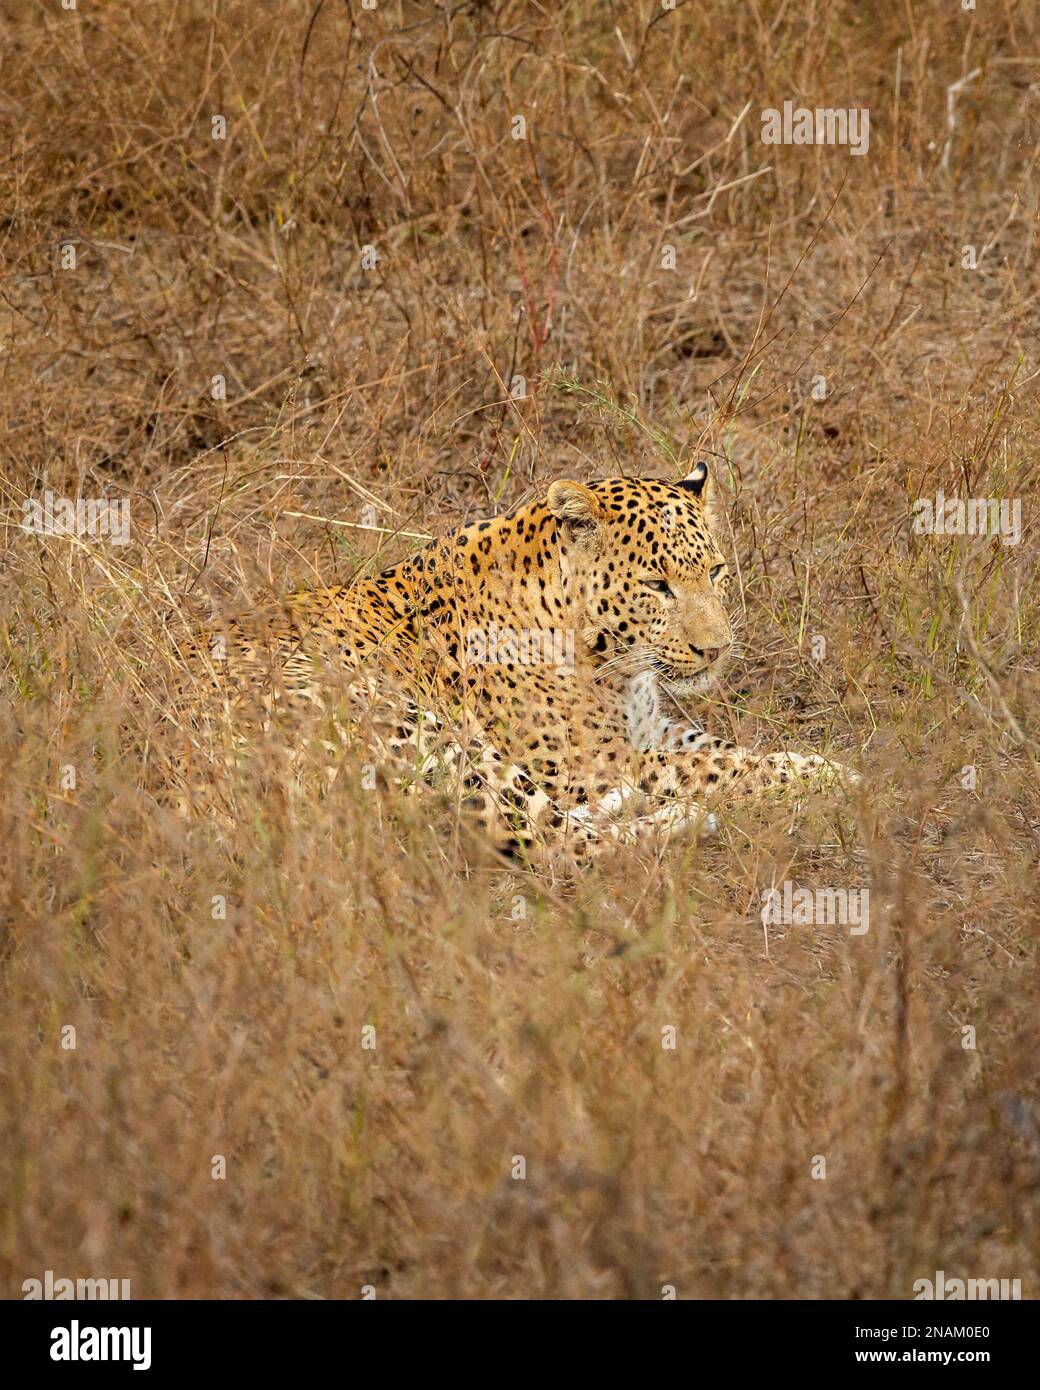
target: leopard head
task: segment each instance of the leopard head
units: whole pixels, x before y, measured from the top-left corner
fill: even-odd
[[[707,689],[718,675],[732,643],[732,630],[724,602],[730,580],[729,568],[717,544],[710,471],[702,461],[685,478],[674,484],[651,480],[605,479],[587,485],[563,479],[551,484],[546,503],[558,522],[561,580],[578,608],[584,641],[603,666],[632,675],[653,670],[664,690],[679,697]]]

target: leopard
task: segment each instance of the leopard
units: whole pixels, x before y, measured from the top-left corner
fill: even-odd
[[[728,608],[733,572],[722,550],[722,523],[711,468],[702,460],[676,481],[618,476],[585,482],[559,478],[530,500],[432,539],[410,557],[354,582],[289,591],[272,612],[237,614],[206,633],[208,642],[219,629],[222,687],[263,689],[267,702],[300,711],[321,702],[333,680],[350,693],[341,741],[363,739],[380,765],[410,790],[447,786],[500,855],[530,861],[550,851],[590,860],[622,843],[715,831],[718,809],[729,801],[808,786],[855,786],[860,774],[827,756],[790,750],[759,753],[708,732],[688,707],[716,687],[733,652],[734,631]]]

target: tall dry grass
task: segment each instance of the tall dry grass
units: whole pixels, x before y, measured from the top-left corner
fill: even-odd
[[[42,1275],[129,1277],[135,1296],[210,1296],[571,1297],[902,1297],[934,1270],[1038,1283],[1037,670],[1037,223],[1040,14],[1011,0],[805,3],[447,4],[80,0],[76,9],[14,0],[4,6],[0,408],[3,417],[2,1000],[0,1007],[0,1291]],[[746,653],[706,712],[713,726],[764,746],[836,751],[864,767],[863,793],[732,812],[708,845],[625,850],[588,873],[512,874],[495,864],[450,809],[360,787],[358,748],[325,794],[321,729],[273,728],[238,749],[236,722],[175,653],[193,616],[405,555],[419,536],[511,503],[558,475],[667,474],[670,453],[713,457],[727,496]],[[131,544],[35,537],[20,528],[23,500],[44,493],[130,499]],[[1022,499],[1022,542],[912,535],[910,505],[936,492]],[[761,890],[782,881],[872,890],[869,933],[822,925],[762,928]],[[763,145],[761,110],[795,104],[870,107],[870,152]],[[215,810],[184,822],[167,804],[170,723],[189,744]]]

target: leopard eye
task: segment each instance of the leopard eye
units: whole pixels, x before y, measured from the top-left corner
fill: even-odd
[[[716,582],[722,574],[725,567],[723,564],[719,564],[711,569],[709,577],[712,583]]]
[[[642,581],[645,586],[670,597],[675,597],[666,580],[660,579],[645,579]]]

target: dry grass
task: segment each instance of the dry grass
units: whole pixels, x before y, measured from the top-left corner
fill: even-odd
[[[135,1296],[421,1296],[692,1297],[903,1297],[932,1272],[1021,1279],[1027,1298],[1038,1291],[1037,856],[1037,246],[1040,14],[1011,0],[800,3],[440,5],[169,0],[164,5],[11,2],[2,42],[3,706],[0,1293],[42,1273],[130,1277]],[[760,745],[840,750],[867,770],[864,793],[736,814],[707,846],[625,851],[584,876],[509,874],[491,862],[450,812],[359,789],[354,762],[322,798],[318,727],[290,778],[284,729],[204,768],[233,820],[180,821],[164,804],[163,720],[182,672],[169,637],[210,601],[249,601],[407,551],[420,534],[511,503],[554,476],[669,472],[668,450],[712,452],[728,495],[747,651],[708,717]],[[54,494],[131,499],[130,545],[35,537],[19,529],[23,498]],[[871,108],[870,153],[763,145],[759,112],[784,102]],[[1022,498],[1023,541],[911,535],[910,502],[941,487],[950,495]],[[760,890],[780,881],[872,889],[870,933],[759,922]],[[553,384],[555,367],[663,432],[657,441],[611,406]]]

